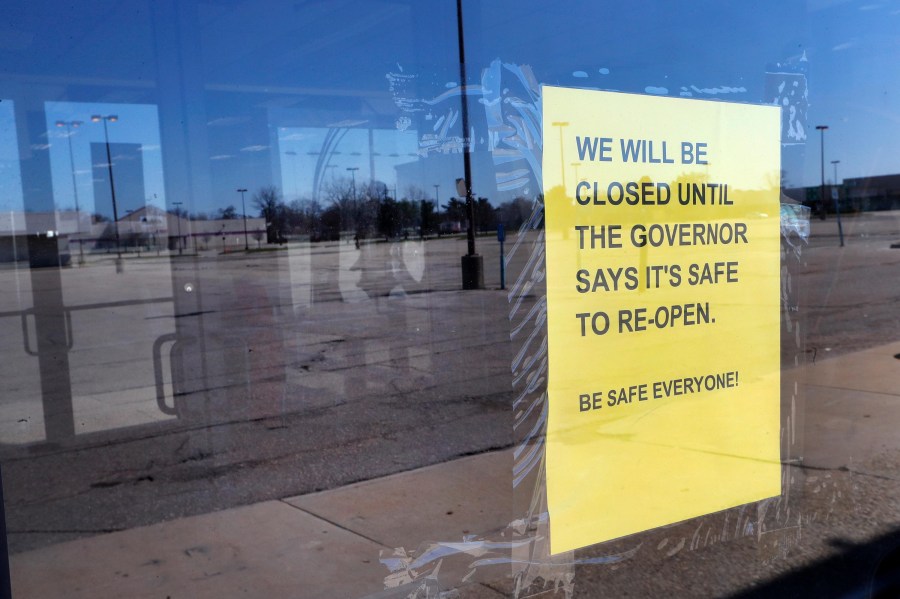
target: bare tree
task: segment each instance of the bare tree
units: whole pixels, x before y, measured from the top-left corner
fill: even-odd
[[[238,215],[236,209],[233,205],[230,205],[225,208],[219,210],[219,218],[224,220],[233,219],[237,219]]]
[[[267,238],[267,243],[282,243],[285,239],[285,235],[286,213],[281,195],[276,186],[272,185],[262,187],[255,193],[252,200],[253,204],[260,212],[260,216],[264,218],[266,222]]]

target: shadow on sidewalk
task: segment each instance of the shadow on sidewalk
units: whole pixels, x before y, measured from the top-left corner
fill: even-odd
[[[815,563],[806,568],[797,570],[752,589],[733,595],[732,599],[759,599],[809,597],[851,599],[894,599],[900,596],[900,529],[896,529],[867,543],[855,544],[836,539],[829,543],[841,553]]]

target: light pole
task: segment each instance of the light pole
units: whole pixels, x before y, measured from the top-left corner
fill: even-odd
[[[352,200],[351,204],[353,220],[353,225],[355,228],[355,237],[358,250],[359,248],[359,233],[360,229],[358,217],[359,217],[359,211],[357,205],[356,199],[355,176],[355,172],[359,170],[359,167],[346,167],[346,170],[351,173],[352,181]]]
[[[580,162],[574,162],[570,164],[574,167],[575,171],[575,174],[576,184],[581,181],[580,180],[578,174],[578,170],[582,163]]]
[[[457,180],[458,193],[465,191],[466,205],[469,224],[467,231],[467,254],[461,258],[462,281],[463,289],[484,289],[483,262],[482,257],[476,253],[475,238],[475,204],[471,191],[472,180],[471,171],[471,158],[472,144],[468,116],[466,65],[464,39],[464,23],[462,9],[462,0],[457,0],[457,29],[460,72],[461,119],[463,147],[464,175],[463,183],[465,190],[459,190],[461,180]]]
[[[355,176],[355,172],[359,170],[359,167],[348,167],[345,169],[351,173],[352,181],[352,199],[354,200],[356,199]]]
[[[76,176],[74,166],[74,158],[71,138],[73,128],[79,128],[84,122],[77,120],[67,121],[59,120],[54,124],[58,127],[65,127],[67,131],[67,137],[70,160],[75,208],[79,234],[81,233],[81,219],[77,187]],[[79,235],[79,264],[84,264],[83,245],[83,241]]]
[[[249,251],[248,235],[247,226],[246,212],[245,208],[244,195],[247,190],[248,189],[242,188],[235,190],[241,194],[243,221],[245,241],[245,251]]]
[[[560,146],[561,178],[562,185],[564,190],[566,189],[565,180],[565,173],[563,132],[563,128],[569,126],[570,122],[559,121],[555,121],[557,122],[552,122],[552,126],[559,127],[560,137]]]
[[[438,233],[438,237],[440,237],[440,227],[441,223],[440,216],[439,190],[440,186],[439,184],[434,184],[433,186],[435,190],[435,217],[437,221]]]
[[[297,161],[299,161],[297,152],[291,150],[284,152],[285,155],[293,157],[294,164],[292,169],[293,173],[294,192],[296,197],[299,197],[299,188],[297,176]]]
[[[824,131],[830,128],[826,125],[817,125],[815,128],[820,131],[820,158],[821,172],[820,195],[821,214],[820,216],[823,221],[826,217],[825,202],[825,198],[824,194],[825,190],[824,167]]]
[[[127,241],[133,243],[137,249],[138,257],[140,257],[140,253],[139,236],[135,233],[134,222],[131,216],[135,209],[126,209],[127,233],[128,237]],[[126,253],[128,253],[128,245],[125,248]]]
[[[178,247],[179,255],[182,255],[182,251],[183,247],[180,222],[181,218],[179,213],[180,211],[177,207],[175,213],[177,225],[178,237]],[[183,204],[183,202],[172,202],[172,206],[179,206]]]
[[[117,206],[109,140],[107,122],[116,122],[118,119],[117,115],[92,115],[91,122],[103,122],[108,171],[110,182],[111,197],[114,221],[114,230],[117,253],[117,271],[121,272],[121,251],[119,230]]]
[[[831,163],[834,168],[833,197],[835,204],[836,215],[838,226],[840,243],[840,247],[844,247],[844,241],[839,202],[839,196],[837,172],[837,166],[840,162],[840,160],[832,160]]]

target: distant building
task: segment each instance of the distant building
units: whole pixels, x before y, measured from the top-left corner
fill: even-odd
[[[224,251],[244,248],[245,242],[244,218],[204,220],[192,220],[165,211],[153,205],[147,205],[126,215],[119,220],[119,233],[122,244],[127,246],[127,240],[142,241],[145,246],[162,242],[170,250],[184,249],[192,251],[201,250],[216,250]],[[247,243],[250,247],[258,247],[266,241],[265,219],[257,217],[248,217],[246,221]],[[111,228],[111,223],[100,223],[100,227]],[[101,237],[95,225],[94,233],[97,238]],[[103,238],[108,238],[108,232]]]
[[[900,174],[844,179],[843,188],[846,195],[846,201],[852,209],[864,211],[893,210],[900,209]]]
[[[900,174],[853,178],[844,179],[839,185],[825,185],[826,203],[827,212],[834,212],[835,206],[832,189],[837,191],[838,202],[842,212],[900,210]],[[799,188],[790,188],[784,190],[785,195],[814,209],[818,209],[821,186],[816,185]]]
[[[0,262],[10,262],[29,261],[29,249],[28,240],[29,236],[57,239],[58,257],[59,264],[66,265],[69,260],[68,239],[80,230],[90,230],[90,217],[85,213],[77,213],[73,211],[56,212],[32,212],[10,211],[0,213]],[[51,258],[55,262],[58,258]]]
[[[116,225],[110,220],[98,220],[87,213],[74,211],[36,212],[11,211],[0,213],[0,262],[25,262],[29,260],[28,236],[34,236],[58,239],[59,264],[67,265],[72,254],[83,255],[113,252],[116,248]],[[244,219],[192,220],[167,212],[153,205],[146,205],[128,213],[118,221],[119,246],[124,252],[143,251],[176,250],[180,247],[190,252],[202,250],[235,251],[245,247]],[[246,242],[252,249],[266,243],[265,218],[248,218],[246,220]]]

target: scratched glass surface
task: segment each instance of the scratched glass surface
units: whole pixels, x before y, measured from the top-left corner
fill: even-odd
[[[900,324],[897,315],[900,226],[899,3],[831,0],[721,4],[407,1],[102,1],[75,7],[15,0],[0,27],[0,378],[0,461],[13,588],[17,596],[235,593],[241,577],[268,581],[271,596],[352,597],[532,596],[552,590],[559,596],[843,596],[890,591],[889,574],[897,575],[898,450],[896,433]],[[545,85],[781,106],[782,496],[557,556],[549,556],[543,464],[547,364],[542,182],[541,89]],[[461,257],[470,253],[469,222],[483,267],[484,289],[463,290]],[[99,568],[75,590],[52,585],[88,566]],[[260,541],[230,552],[247,537],[248,516]],[[585,356],[585,368],[602,368],[603,356]],[[321,524],[343,545],[312,532]],[[274,554],[290,565],[273,576]]]

